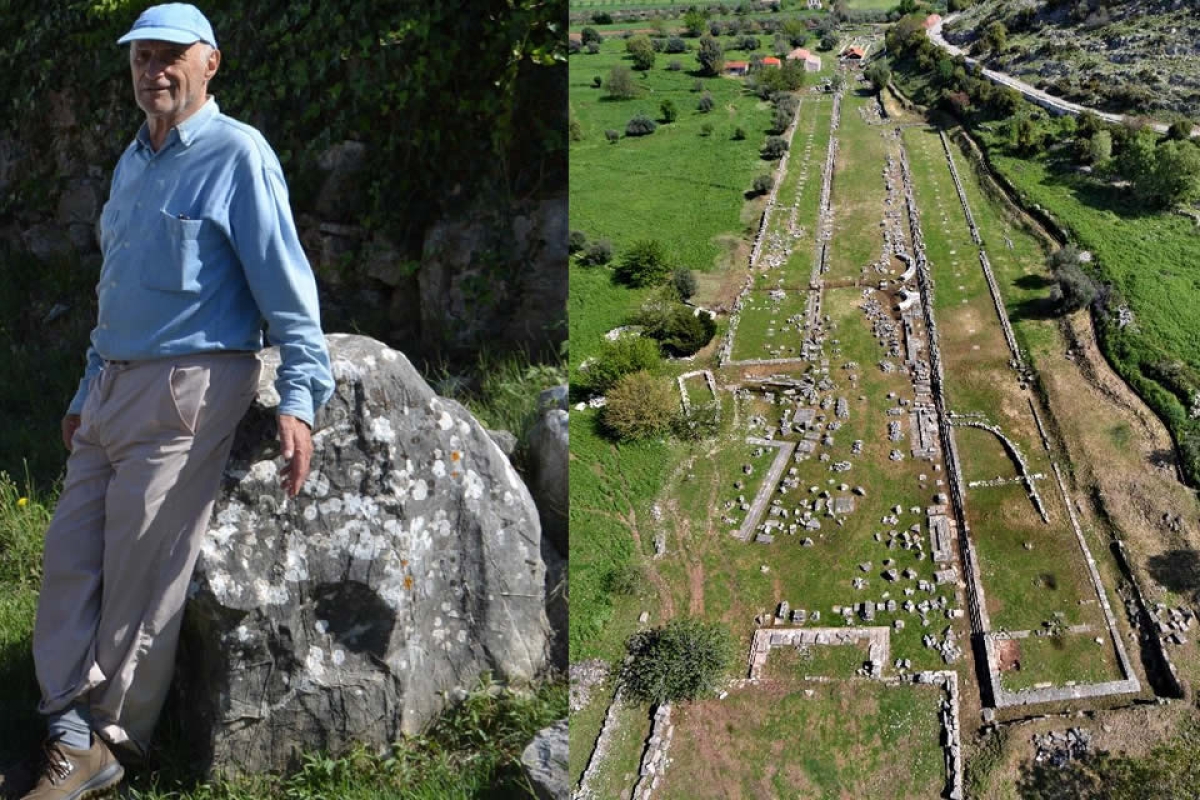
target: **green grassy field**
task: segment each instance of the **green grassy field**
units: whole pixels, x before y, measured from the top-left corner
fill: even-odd
[[[772,119],[770,106],[745,90],[740,79],[700,78],[691,73],[697,68],[695,53],[659,56],[653,69],[634,75],[642,93],[635,100],[607,100],[603,89],[592,88],[593,77],[606,78],[613,65],[628,64],[622,40],[606,41],[598,55],[576,54],[570,60],[570,103],[583,128],[584,140],[572,143],[570,151],[571,227],[593,238],[610,238],[618,254],[633,241],[644,238],[659,238],[673,264],[703,271],[727,265],[759,215],[742,211],[754,176],[768,172],[772,165],[758,156]],[[607,142],[603,133],[610,128],[624,133],[626,122],[639,111],[657,120],[664,99],[670,99],[680,111],[677,120],[646,137],[621,139],[616,145]],[[715,108],[707,114],[697,111],[700,94],[692,90],[698,80],[713,97]],[[671,60],[680,60],[684,70],[674,72],[666,69]],[[733,140],[736,127],[745,130],[745,140]],[[704,125],[712,125],[712,135],[701,135]]]
[[[1122,676],[1118,661],[1108,637],[1100,636],[1102,643],[1095,642],[1096,633],[1088,634],[1068,634],[1060,636],[1033,636],[1018,640],[1021,669],[1002,672],[1001,683],[1006,690],[1015,691],[1031,688],[1036,684],[1049,683],[1055,686],[1063,686],[1070,682],[1081,684],[1121,680]]]
[[[787,292],[781,300],[775,300],[766,292],[758,291],[748,294],[744,301],[732,351],[732,360],[775,358],[797,358],[800,354],[800,347],[803,340],[803,322],[807,291],[795,290]]]
[[[842,103],[840,127],[838,133],[839,147],[831,197],[834,210],[834,238],[836,245],[830,250],[828,280],[852,280],[860,277],[864,266],[879,260],[883,243],[881,223],[885,207],[886,189],[882,176],[886,163],[887,146],[882,134],[887,128],[868,125],[860,115],[859,108],[876,102],[874,94],[847,91]]]
[[[672,766],[666,773],[659,795],[666,800],[696,800],[769,797],[790,798],[871,798],[922,799],[940,796],[945,782],[937,712],[941,689],[925,686],[888,687],[869,679],[828,682],[779,681],[732,691],[725,700],[704,700],[680,710],[671,751]]]

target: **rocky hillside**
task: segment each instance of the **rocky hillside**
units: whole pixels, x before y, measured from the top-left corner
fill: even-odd
[[[1011,74],[1050,93],[1100,109],[1120,113],[1145,114],[1169,120],[1174,114],[1200,119],[1200,5],[1190,0],[982,0],[951,20],[945,27],[946,39],[984,59],[989,67]],[[1004,26],[1004,43],[998,47],[989,46],[987,32],[996,22]]]

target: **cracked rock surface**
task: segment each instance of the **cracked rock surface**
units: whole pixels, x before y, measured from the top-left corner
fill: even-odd
[[[402,734],[421,731],[451,699],[475,688],[484,671],[506,681],[526,682],[544,667],[548,640],[539,514],[524,484],[482,426],[458,403],[437,396],[403,355],[368,337],[332,334],[328,338],[337,390],[315,419],[312,471],[299,497],[286,499],[277,479],[282,463],[275,436],[277,350],[267,350],[257,399],[241,423],[192,582],[177,665],[177,716],[202,766],[218,772],[259,771],[295,766],[300,751],[340,751],[355,743],[382,747]]]

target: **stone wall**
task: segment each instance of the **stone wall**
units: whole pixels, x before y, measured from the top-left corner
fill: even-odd
[[[632,791],[631,800],[650,800],[653,792],[658,788],[669,763],[667,756],[674,732],[675,727],[671,720],[671,704],[663,703],[655,708],[650,736],[641,761],[638,779]]]

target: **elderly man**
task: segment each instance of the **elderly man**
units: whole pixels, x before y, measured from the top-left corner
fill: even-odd
[[[83,380],[61,427],[70,454],[65,485],[45,541],[44,574],[32,647],[49,731],[37,783],[26,800],[73,800],[106,790],[124,777],[117,755],[143,756],[168,690],[186,592],[237,425],[257,391],[263,320],[270,340],[281,348],[279,427],[285,491],[294,496],[305,482],[312,450],[310,430],[315,410],[329,398],[333,387],[311,271],[299,244],[278,159],[257,130],[223,115],[207,89],[222,60],[212,26],[192,5],[172,3],[149,8],[118,43],[128,43],[134,97],[147,119],[117,164],[101,223],[103,263],[98,286],[99,312]]]

